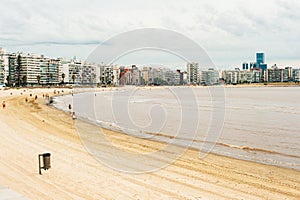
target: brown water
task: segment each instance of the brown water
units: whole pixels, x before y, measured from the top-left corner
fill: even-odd
[[[222,94],[218,93],[214,96],[212,90],[208,88],[199,88],[174,87],[170,88],[152,89],[139,88],[123,90],[94,93],[85,93],[72,96],[59,97],[56,104],[58,108],[66,109],[68,104],[73,101],[76,112],[79,117],[91,120],[97,120],[98,124],[103,127],[124,132],[135,136],[147,138],[185,146],[191,146],[195,148],[210,152],[210,148],[214,147],[211,152],[236,158],[285,167],[300,170],[300,87],[268,87],[224,88],[224,100]],[[214,117],[223,115],[222,106],[213,103],[221,98],[224,102],[224,121],[220,124],[214,124]],[[210,132],[208,137],[209,128],[220,125],[224,126],[221,132]],[[218,114],[213,116],[213,111]]]

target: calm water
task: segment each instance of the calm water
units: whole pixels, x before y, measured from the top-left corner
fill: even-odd
[[[280,87],[242,88],[224,88],[224,94],[221,89],[197,88],[175,88],[149,89],[141,88],[131,89],[118,89],[118,91],[106,91],[97,93],[89,92],[55,98],[55,106],[66,111],[71,102],[78,117],[94,121],[104,127],[140,137],[163,141],[185,146],[189,146],[206,151],[213,147],[212,152],[232,157],[291,168],[300,170],[300,93],[300,87],[290,87],[286,88]],[[222,132],[218,132],[218,128],[223,126]]]

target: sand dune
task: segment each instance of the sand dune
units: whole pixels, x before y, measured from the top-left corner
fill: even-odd
[[[120,173],[102,164],[87,152],[74,127],[74,122],[69,114],[46,106],[41,94],[47,92],[51,95],[51,91],[38,89],[31,92],[39,95],[36,101],[29,97],[29,90],[20,95],[21,91],[13,91],[14,95],[10,95],[10,91],[1,91],[1,100],[7,101],[7,109],[0,109],[0,158],[0,185],[10,188],[31,199],[300,199],[300,172],[256,163],[248,162],[211,154],[203,159],[199,159],[197,150],[189,150],[180,158],[170,165],[158,171],[151,173],[135,174]],[[136,138],[115,132],[104,130],[111,142],[121,150],[138,154],[153,151],[165,144]],[[52,169],[43,172],[43,176],[38,174],[38,153],[52,152]],[[110,151],[109,147],[98,145],[97,148],[101,151]],[[25,102],[26,95],[29,101]],[[158,158],[149,158],[154,160]]]

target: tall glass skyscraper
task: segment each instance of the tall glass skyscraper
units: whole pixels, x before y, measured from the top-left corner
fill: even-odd
[[[265,58],[264,53],[256,53],[256,64],[259,65],[265,63]]]
[[[261,73],[262,78],[264,77],[264,73],[267,68],[267,64],[265,64],[265,58],[264,53],[256,53],[256,67],[260,68],[262,71],[262,75]]]

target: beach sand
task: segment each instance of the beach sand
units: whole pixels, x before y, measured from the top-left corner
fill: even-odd
[[[38,94],[38,98],[35,102],[27,90],[20,96],[21,90],[12,90],[13,95],[9,95],[11,91],[1,91],[0,100],[5,100],[7,105],[6,109],[0,109],[0,159],[0,184],[17,192],[30,199],[300,199],[300,172],[292,170],[210,154],[203,159],[199,159],[199,152],[191,149],[186,151],[183,156],[170,165],[156,172],[139,174],[130,174],[118,172],[102,164],[87,152],[74,127],[74,122],[69,114],[47,106],[41,94],[48,92],[53,94],[53,90],[37,89],[32,91],[33,95]],[[136,153],[148,152],[165,144],[137,138],[111,131],[105,130],[105,133],[114,145],[125,151]],[[38,154],[51,151],[51,169],[47,171],[42,171],[43,175],[38,174]],[[99,150],[107,151],[108,146],[98,146]],[[29,101],[25,102],[26,95]]]

